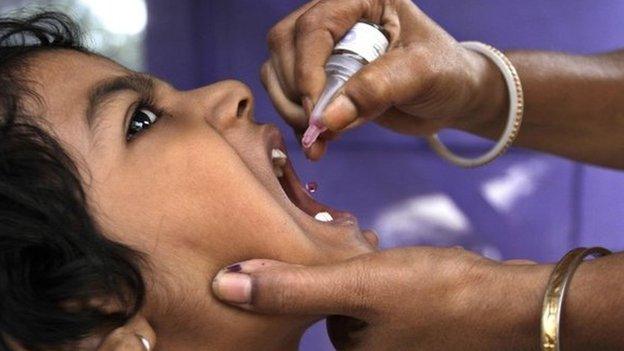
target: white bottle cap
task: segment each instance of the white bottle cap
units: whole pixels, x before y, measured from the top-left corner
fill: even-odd
[[[336,46],[334,50],[345,50],[350,51],[360,56],[370,63],[378,58],[385,53],[389,45],[388,39],[384,34],[384,33],[374,26],[364,22],[358,22],[340,41]]]

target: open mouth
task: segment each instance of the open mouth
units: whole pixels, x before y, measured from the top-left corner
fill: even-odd
[[[309,193],[299,179],[289,158],[281,137],[278,135],[271,140],[269,153],[274,173],[283,191],[290,201],[300,210],[317,221],[334,224],[357,224],[355,216],[348,212],[340,211],[318,202]]]

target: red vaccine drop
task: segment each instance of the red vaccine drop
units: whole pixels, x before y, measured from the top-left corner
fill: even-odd
[[[316,192],[318,188],[318,184],[316,182],[312,181],[306,184],[306,188],[310,193],[314,193]]]

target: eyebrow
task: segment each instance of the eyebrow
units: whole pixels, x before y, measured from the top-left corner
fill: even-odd
[[[106,79],[96,84],[91,90],[88,95],[88,105],[86,113],[86,122],[91,130],[97,123],[98,112],[105,103],[115,95],[121,92],[128,91],[134,92],[143,97],[149,98],[153,96],[154,88],[154,79],[145,74],[134,73],[128,75]]]

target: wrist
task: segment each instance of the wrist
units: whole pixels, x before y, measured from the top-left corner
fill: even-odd
[[[472,96],[463,116],[455,119],[452,127],[456,129],[477,133],[490,129],[492,125],[496,125],[497,121],[501,120],[502,116],[506,116],[509,108],[509,95],[503,74],[493,61],[479,53],[467,50],[471,60],[469,60],[473,78],[472,89]]]
[[[547,265],[514,265],[494,264],[484,268],[483,273],[479,274],[472,288],[466,313],[470,325],[478,327],[482,338],[482,350],[539,351],[539,336],[541,312],[544,293],[552,267]]]

